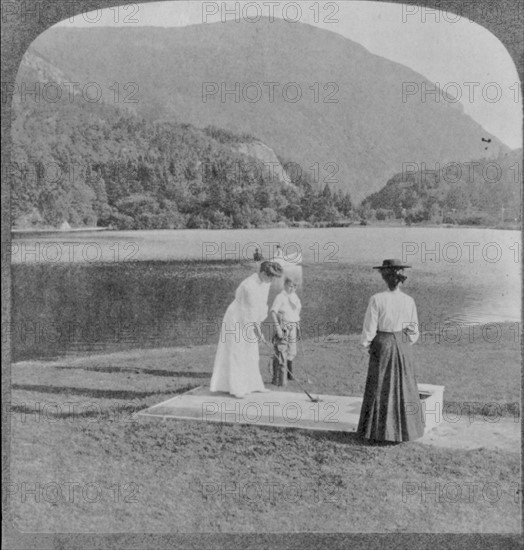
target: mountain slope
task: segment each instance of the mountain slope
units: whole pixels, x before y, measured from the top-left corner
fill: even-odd
[[[369,217],[373,211],[379,220],[389,217],[405,218],[407,222],[433,221],[451,223],[484,225],[501,224],[508,222],[517,222],[521,217],[521,200],[522,186],[520,168],[522,157],[522,149],[502,154],[494,161],[489,161],[484,158],[465,164],[460,164],[437,171],[418,171],[414,173],[400,173],[391,178],[382,189],[366,198],[361,205],[361,212],[364,217]]]
[[[14,182],[12,188],[12,216],[15,227],[56,227],[67,221],[72,226],[98,225],[129,229],[207,228],[250,227],[293,221],[335,220],[350,213],[352,208],[349,196],[331,192],[329,188],[315,191],[307,175],[293,174],[287,175],[274,151],[262,142],[246,134],[238,135],[213,126],[202,129],[172,121],[149,121],[106,100],[92,101],[86,98],[82,87],[67,86],[67,92],[56,98],[56,82],[71,83],[74,79],[30,50],[24,57],[19,72],[20,81],[39,94],[13,95],[13,150],[11,171]]]
[[[360,199],[381,188],[390,177],[401,171],[403,163],[425,163],[429,167],[436,163],[459,162],[506,152],[507,148],[464,113],[460,104],[429,96],[422,102],[420,94],[402,98],[403,83],[434,85],[410,69],[372,54],[360,45],[337,34],[304,24],[290,24],[280,20],[262,20],[256,24],[228,22],[176,28],[141,27],[129,28],[49,29],[32,44],[34,49],[83,85],[91,81],[98,82],[106,99],[115,100],[151,120],[174,120],[202,127],[212,125],[256,136],[283,157],[299,161],[319,182],[350,191],[354,198]],[[491,138],[489,150],[485,150],[481,138]],[[222,96],[221,91],[232,90],[240,92]],[[298,88],[303,97],[292,102]],[[270,82],[274,82],[274,97],[270,97]],[[203,102],[203,85],[210,92]],[[118,98],[115,92],[115,81],[119,87]]]

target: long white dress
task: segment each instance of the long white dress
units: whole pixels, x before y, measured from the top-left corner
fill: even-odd
[[[214,392],[227,392],[237,396],[241,396],[252,392],[265,391],[259,368],[259,347],[257,335],[254,329],[254,323],[260,324],[266,317],[268,310],[267,302],[271,283],[262,282],[257,274],[253,274],[242,282],[236,290],[234,300],[227,309],[221,326],[220,337],[215,358],[213,372],[209,389]]]

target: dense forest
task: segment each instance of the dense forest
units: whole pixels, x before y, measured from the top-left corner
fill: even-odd
[[[465,163],[450,163],[419,170],[417,165],[409,163],[403,173],[395,174],[383,188],[365,198],[359,207],[355,209],[348,191],[334,190],[319,180],[312,166],[301,166],[292,159],[283,157],[252,135],[240,134],[214,126],[201,129],[190,124],[145,118],[126,104],[91,100],[78,90],[65,90],[53,100],[56,83],[72,80],[49,61],[31,51],[25,55],[18,77],[19,86],[38,92],[13,95],[13,152],[8,169],[12,183],[12,221],[15,228],[59,227],[65,222],[73,227],[99,226],[120,229],[239,228],[302,224],[344,224],[351,220],[402,220],[409,224],[422,222],[490,225],[520,220],[522,151],[499,150],[498,156]],[[375,188],[383,186],[385,181],[376,183]]]
[[[148,121],[126,110],[102,103],[90,103],[75,97],[72,102],[65,98],[56,102],[14,102],[14,147],[10,169],[13,179],[12,214],[15,227],[56,227],[65,222],[72,226],[99,226],[123,229],[222,228],[245,228],[285,223],[333,221],[350,216],[353,208],[349,194],[318,185],[312,172],[293,162],[277,158],[272,151],[249,135],[239,135],[214,127],[198,129],[188,124]],[[242,144],[258,144],[274,156],[274,163],[239,152]],[[281,175],[270,166],[279,163],[292,168]]]
[[[10,171],[13,177],[12,210],[14,227],[57,227],[67,221],[72,227],[97,226],[121,229],[226,228],[260,227],[282,223],[336,224],[341,220],[353,219],[376,220],[401,219],[408,223],[428,222],[489,225],[520,219],[521,151],[500,154],[497,159],[482,159],[468,163],[443,165],[439,170],[421,170],[412,166],[391,178],[381,190],[368,196],[356,210],[348,193],[317,184],[313,172],[288,159],[275,158],[286,171],[282,179],[264,160],[241,153],[238,145],[259,143],[254,136],[240,135],[215,127],[198,129],[188,124],[148,121],[130,112],[100,103],[62,101],[55,103],[14,103],[14,146]]]
[[[434,163],[465,162],[485,156],[491,158],[509,150],[504,144],[464,112],[462,103],[453,99],[436,83],[407,67],[372,53],[360,44],[332,31],[331,25],[320,28],[298,22],[290,24],[281,19],[262,18],[255,24],[241,20],[164,28],[133,25],[102,27],[95,25],[72,29],[56,26],[41,34],[31,45],[32,53],[64,73],[64,77],[52,76],[54,82],[77,81],[79,90],[96,91],[87,84],[97,82],[103,99],[127,108],[150,121],[187,123],[201,129],[211,125],[240,134],[254,134],[278,155],[299,163],[307,170],[317,162],[321,168],[317,181],[350,193],[354,202],[359,202],[382,187],[408,161]],[[416,90],[412,95],[406,94],[406,86]],[[440,93],[423,93],[426,88]]]
[[[366,198],[358,209],[363,218],[372,218],[380,220],[399,218],[403,219],[408,223],[426,222],[449,223],[469,225],[489,225],[521,221],[522,150],[516,150],[509,153],[502,153],[495,159],[482,159],[465,163],[450,163],[446,165],[429,167],[421,171],[417,165],[406,165],[404,172],[394,175],[382,189]]]

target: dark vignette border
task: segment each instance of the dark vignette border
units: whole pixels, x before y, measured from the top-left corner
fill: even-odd
[[[521,548],[522,537],[493,534],[353,534],[339,533],[321,534],[315,533],[277,534],[225,534],[157,535],[153,533],[135,534],[45,534],[16,532],[11,526],[7,503],[2,499],[4,535],[3,544],[6,549],[89,549],[93,548],[138,549],[208,549],[223,548],[245,550],[264,548],[294,550],[326,548],[334,549],[379,548],[410,550],[419,548],[466,549]],[[524,0],[475,0],[478,9],[473,20],[493,33],[505,46],[517,67],[522,91],[524,79]],[[34,39],[58,21],[47,23],[2,22],[1,37],[2,54],[1,61],[1,81],[14,81],[24,52]],[[10,182],[3,181],[1,187],[1,243],[11,243],[10,197]],[[1,145],[3,162],[9,162],[11,151],[11,103],[7,102],[1,104]],[[9,480],[10,450],[10,425],[6,415],[7,407],[2,407],[2,482]],[[472,0],[389,0],[390,3],[401,3],[445,10],[454,13],[461,4]],[[11,373],[10,368],[10,339],[2,349],[2,402],[8,404],[10,400]],[[2,326],[10,320],[10,266],[2,262]],[[93,8],[92,0],[75,0],[75,15]],[[127,0],[96,0],[97,7],[104,8],[131,3]],[[21,4],[32,0],[9,0]],[[144,3],[158,0],[139,0],[134,3]],[[520,8],[516,17],[515,8],[519,3]],[[524,342],[521,346],[521,357],[524,350]],[[1,0],[2,7],[8,0]]]

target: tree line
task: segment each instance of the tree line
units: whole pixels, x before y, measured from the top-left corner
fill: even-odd
[[[239,152],[235,145],[256,142],[251,135],[236,135],[224,129],[213,127],[198,129],[190,125],[171,122],[152,122],[109,105],[98,104],[58,102],[54,104],[15,104],[13,129],[14,145],[10,171],[13,182],[12,197],[12,216],[15,226],[60,226],[64,221],[75,227],[96,226],[123,229],[229,228],[245,228],[279,224],[331,222],[350,217],[353,205],[349,194],[318,185],[306,170],[291,170],[284,182],[275,177],[261,160]]]
[[[516,150],[509,153],[501,154],[496,158],[484,158],[469,162],[448,164],[430,169],[419,170],[414,167],[393,176],[381,190],[367,197],[361,204],[358,211],[362,218],[383,220],[392,219],[402,219],[407,223],[430,222],[475,225],[488,225],[500,223],[520,221],[522,150]]]

